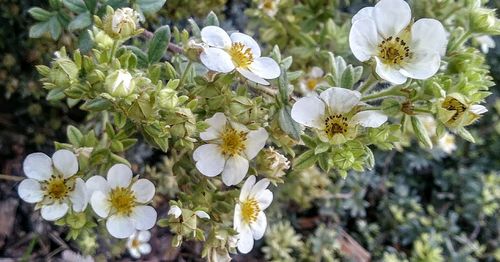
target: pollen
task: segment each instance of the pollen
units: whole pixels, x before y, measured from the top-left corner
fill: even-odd
[[[244,222],[248,224],[251,223],[255,222],[257,219],[258,213],[260,212],[260,208],[258,203],[255,198],[250,198],[241,203],[241,215]]]
[[[58,201],[62,200],[67,197],[69,193],[72,189],[72,187],[67,185],[66,182],[62,176],[54,176],[50,179],[49,179],[45,186],[45,190],[46,194],[49,198],[49,199]]]
[[[347,131],[349,124],[348,126],[348,121],[347,117],[346,117],[341,114],[334,114],[336,115],[331,115],[327,117],[324,121],[325,129],[326,134],[330,137],[332,137],[337,134],[345,134]]]
[[[318,83],[318,80],[313,78],[307,80],[306,85],[309,90],[313,91],[315,90]]]
[[[232,156],[240,154],[246,148],[246,144],[247,136],[246,132],[236,130],[227,126],[226,129],[222,132],[221,137],[222,143],[219,145],[222,153],[226,156]]]
[[[246,47],[243,43],[235,42],[237,43],[233,43],[229,50],[229,54],[231,57],[234,64],[238,67],[242,68],[246,68],[251,65],[254,59],[250,48]]]
[[[408,45],[402,38],[398,37],[388,37],[381,42],[378,47],[378,56],[384,64],[393,65],[402,65],[406,61],[412,57],[412,53]]]
[[[121,187],[117,187],[117,188],[111,190],[110,194],[109,195],[109,200],[111,207],[113,211],[120,215],[130,215],[132,211],[135,206],[135,200],[136,200],[135,196],[132,191],[128,188]]]
[[[137,238],[134,238],[131,243],[131,247],[134,248],[139,248],[139,247],[141,243]]]
[[[442,104],[442,108],[445,108],[446,110],[455,111],[455,113],[451,118],[449,121],[455,121],[466,111],[467,107],[458,100],[452,97],[447,97],[443,103]]]

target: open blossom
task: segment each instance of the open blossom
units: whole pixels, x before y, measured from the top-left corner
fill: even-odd
[[[483,35],[475,38],[475,40],[479,43],[481,51],[486,54],[488,53],[490,48],[495,48],[496,46],[495,40],[490,36],[488,35]]]
[[[335,144],[339,144],[355,138],[358,124],[364,127],[378,127],[387,121],[387,116],[376,110],[360,111],[360,108],[367,106],[360,102],[361,94],[357,91],[337,87],[333,87],[324,91],[318,96],[310,96],[299,99],[293,106],[291,112],[292,118],[297,122],[306,126],[314,128],[320,131],[320,138],[324,141],[330,141]]]
[[[136,258],[140,258],[142,254],[143,255],[148,255],[151,251],[151,245],[148,243],[151,237],[151,233],[148,231],[137,231],[131,236],[130,236],[126,244],[128,251],[132,257]]]
[[[172,215],[176,218],[179,218],[182,214],[182,209],[177,206],[178,205],[174,205],[172,206],[171,206],[167,214],[168,215]],[[202,219],[210,219],[210,217],[206,212],[201,210],[198,210],[193,213],[196,215],[196,216]]]
[[[203,50],[200,56],[201,62],[209,69],[217,72],[228,73],[236,69],[241,75],[254,82],[264,85],[270,85],[265,79],[276,79],[281,73],[279,65],[272,59],[268,57],[261,57],[261,51],[259,46],[253,38],[245,34],[237,32],[233,33],[229,36],[222,28],[215,26],[208,26],[202,29],[201,34],[202,41],[209,46]]]
[[[259,152],[264,146],[268,137],[268,133],[263,127],[256,130],[248,130],[244,125],[229,121],[223,113],[216,113],[212,118],[205,120],[209,125],[208,129],[200,134],[200,138],[209,143],[197,148],[193,154],[193,158],[196,162],[197,169],[205,176],[212,177],[222,173],[222,181],[228,186],[235,185],[241,182],[247,173],[249,166],[249,161],[256,157]]]
[[[438,109],[438,117],[447,127],[452,128],[457,128],[466,126],[470,125],[480,118],[482,114],[488,111],[485,106],[479,105],[472,105],[468,103],[466,98],[460,94],[456,93],[451,93],[442,100]]]
[[[326,84],[326,82],[322,79],[324,75],[324,71],[320,68],[315,66],[316,67],[312,67],[308,73],[304,78],[299,81],[300,91],[301,89],[302,94],[307,95],[314,94],[317,92],[315,92],[317,87],[322,84]]]
[[[438,141],[438,147],[442,150],[447,154],[451,154],[457,147],[455,143],[455,136],[449,133],[445,133]]]
[[[23,164],[23,169],[28,179],[23,180],[19,185],[18,192],[21,198],[28,203],[38,203],[37,205],[41,207],[41,216],[46,220],[53,221],[62,218],[68,211],[71,205],[73,211],[78,212],[84,211],[87,205],[87,199],[85,183],[81,178],[73,176],[78,172],[78,161],[76,156],[68,150],[57,150],[51,158],[42,153],[33,153],[27,156]]]
[[[93,176],[86,182],[88,190],[91,195],[90,202],[92,207],[96,214],[103,218],[107,219],[106,224],[106,228],[111,235],[117,238],[126,238],[131,236],[137,230],[148,230],[154,226],[157,216],[156,210],[152,207],[145,204],[152,200],[155,193],[155,187],[152,182],[146,179],[139,179],[133,182],[132,175],[132,170],[127,166],[123,164],[115,164],[109,169],[106,179],[101,176]]]
[[[271,17],[274,17],[277,13],[279,9],[278,7],[280,2],[280,0],[261,0],[258,6],[259,10],[260,9],[266,14]]]
[[[256,179],[255,176],[250,176],[245,182],[240,192],[239,201],[235,206],[234,219],[234,229],[239,233],[237,245],[238,250],[242,253],[247,253],[252,250],[254,243],[254,239],[257,240],[262,238],[265,232],[267,225],[267,219],[265,213],[263,212],[271,203],[273,199],[273,194],[268,188],[270,181],[267,179],[263,179],[256,183]]]
[[[413,23],[409,5],[404,0],[382,0],[373,7],[367,7],[360,10],[352,19],[352,26],[349,37],[350,48],[357,59],[363,62],[374,58],[376,65],[375,71],[382,78],[395,84],[403,84],[408,78],[419,79],[426,79],[434,75],[440,67],[441,56],[445,53],[447,42],[446,33],[441,23],[434,19],[420,19]]]

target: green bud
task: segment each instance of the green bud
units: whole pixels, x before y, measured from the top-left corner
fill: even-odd
[[[432,149],[433,145],[430,138],[428,133],[425,127],[421,121],[417,116],[411,116],[411,122],[413,130],[418,140],[425,146]]]
[[[78,73],[79,71],[77,65],[73,61],[66,57],[61,56],[57,51],[55,55],[60,57],[56,58],[52,64],[52,68],[48,75],[49,81],[53,83],[58,87],[66,88],[70,86],[72,82],[78,78]]]
[[[177,105],[179,98],[178,100],[177,92],[174,90],[166,88],[160,90],[159,95],[159,99],[158,99],[160,107],[164,109],[172,109]]]
[[[109,36],[115,39],[126,39],[136,34],[139,21],[139,14],[134,10],[130,8],[121,8],[114,11],[111,9],[107,9],[107,14],[103,21],[104,30]]]
[[[106,88],[111,95],[117,97],[125,97],[129,95],[134,91],[135,87],[135,81],[130,73],[126,70],[116,70],[106,77],[105,84]]]
[[[495,15],[495,10],[491,9],[481,8],[476,8],[471,11],[470,16],[470,27],[471,31],[477,33],[492,34],[496,34],[500,33],[500,27],[498,26],[498,22]]]
[[[438,119],[447,127],[455,129],[470,125],[480,118],[482,114],[488,110],[484,106],[478,105],[471,105],[463,95],[456,93],[452,93],[447,96],[443,99],[439,100],[437,107],[437,111]]]
[[[109,49],[112,47],[113,43],[113,39],[107,34],[103,31],[101,30],[96,31],[98,32],[94,32],[94,41],[100,48],[105,49]]]

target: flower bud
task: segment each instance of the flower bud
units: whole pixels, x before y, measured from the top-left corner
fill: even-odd
[[[258,169],[266,175],[267,175],[269,179],[274,180],[281,181],[281,177],[285,175],[285,171],[290,167],[290,163],[287,158],[277,151],[272,147],[268,147],[270,148],[263,149],[263,154],[259,154],[257,160]]]
[[[105,84],[107,89],[110,94],[116,97],[125,97],[131,94],[134,90],[135,86],[135,82],[131,74],[126,70],[122,70],[115,71],[106,77]]]
[[[470,16],[470,25],[471,31],[476,33],[495,34],[500,32],[500,30],[495,14],[495,10],[491,9],[481,8],[476,8],[471,11]]]
[[[109,11],[104,21],[104,29],[107,34],[111,37],[115,39],[125,39],[133,36],[136,32],[138,26],[139,20],[139,14],[131,8],[120,8],[113,12]]]
[[[177,105],[179,98],[178,100],[177,92],[174,90],[167,88],[165,88],[159,91],[159,104],[161,108],[166,109],[172,109]]]
[[[484,106],[480,105],[471,105],[463,95],[456,93],[452,93],[447,96],[439,102],[437,110],[438,115],[438,119],[446,126],[453,129],[464,127],[470,125],[480,118],[483,113],[487,112],[487,110]]]
[[[94,33],[94,40],[95,42],[100,48],[105,49],[109,49],[112,47],[113,43],[113,39],[107,35],[104,31],[98,30],[98,32]]]
[[[188,43],[186,50],[186,56],[192,61],[200,62],[199,61],[201,60],[199,58],[205,47],[204,44],[200,44],[195,42],[194,40],[190,40]]]
[[[76,64],[69,58],[60,56],[56,53],[57,57],[52,64],[52,68],[48,76],[50,82],[54,83],[57,87],[61,87],[65,88],[69,87],[74,80],[78,78],[78,68]]]

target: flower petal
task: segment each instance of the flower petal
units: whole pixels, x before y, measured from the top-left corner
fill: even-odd
[[[179,218],[182,213],[182,210],[176,205],[172,205],[174,206],[171,206],[167,214],[168,217],[168,215],[172,215],[176,218]]]
[[[100,191],[95,191],[92,195],[90,199],[90,203],[92,207],[92,208],[96,214],[103,218],[105,218],[109,215],[110,209],[111,208],[106,194]]]
[[[270,180],[266,178],[259,180],[252,188],[250,192],[249,197],[253,197],[252,198],[257,196],[269,186],[270,182]]]
[[[107,219],[106,223],[106,227],[108,231],[113,237],[121,239],[129,237],[135,233],[135,229],[133,220],[129,217],[116,215],[112,215]]]
[[[130,184],[133,175],[132,171],[129,166],[120,163],[112,166],[109,170],[107,174],[107,180],[109,185],[111,189],[118,187],[128,187]]]
[[[224,113],[219,112],[214,114],[211,118],[205,120],[205,122],[209,124],[209,126],[204,132],[200,133],[200,138],[206,141],[215,139],[219,137],[220,132],[222,132],[227,123],[227,119]]]
[[[262,238],[264,234],[267,227],[267,219],[264,213],[265,212],[260,211],[257,216],[257,218],[255,222],[250,224],[250,226],[252,230],[253,236],[253,238],[257,240]]]
[[[55,203],[51,205],[46,205],[41,208],[41,217],[48,221],[54,221],[59,219],[63,217],[67,212],[69,208],[68,204],[64,203]]]
[[[234,214],[233,219],[233,227],[236,231],[240,231],[240,226],[241,228],[242,224],[241,207],[239,203],[236,203],[235,206]],[[240,202],[241,200],[241,193],[240,195]]]
[[[274,79],[280,76],[281,72],[281,70],[277,62],[274,60],[268,57],[260,57],[255,59],[254,60],[251,65],[250,63],[249,70],[252,72],[256,75],[264,79]]]
[[[248,160],[250,160],[254,158],[262,149],[265,145],[268,138],[268,134],[266,130],[262,127],[258,129],[250,131],[247,135],[245,154]]]
[[[303,125],[310,127],[321,128],[322,124],[321,118],[325,113],[325,103],[320,99],[316,96],[309,96],[301,98],[296,102],[294,104],[291,110],[291,116],[293,120]]]
[[[258,76],[252,72],[248,70],[241,68],[236,68],[237,71],[242,75],[249,80],[262,85],[269,85],[270,83],[262,78]]]
[[[157,217],[157,213],[155,209],[153,207],[149,206],[142,205],[140,206],[136,206],[132,212],[131,216],[135,223],[135,229],[140,230],[149,230],[155,225]]]
[[[442,56],[446,53],[447,39],[447,34],[442,24],[437,20],[424,18],[426,19],[420,19],[413,24],[411,30],[411,48],[417,51],[420,50],[432,51],[436,52]]]
[[[148,243],[144,243],[140,245],[138,249],[139,249],[140,253],[144,254],[145,255],[149,254],[151,251],[151,245]]]
[[[267,209],[272,202],[273,198],[273,193],[268,189],[262,191],[256,196],[256,200],[259,202],[259,206],[262,211],[266,209]]]
[[[352,110],[352,108],[358,104],[361,98],[361,94],[357,91],[343,88],[333,87],[323,91],[320,95],[321,99],[325,102],[334,113],[346,113]]]
[[[222,154],[218,145],[214,144],[207,144],[199,146],[193,153],[193,158],[196,162],[196,166],[199,171],[205,176],[212,177],[216,176],[222,172],[225,164],[225,160]]]
[[[137,233],[137,239],[141,242],[146,242],[150,240],[151,236],[151,232],[146,230],[142,230]]]
[[[130,248],[128,249],[129,253],[132,257],[137,259],[141,257],[141,255],[140,251],[136,248]]]
[[[251,49],[254,58],[259,58],[261,55],[261,51],[259,46],[257,42],[250,36],[242,33],[236,32],[231,34],[230,38],[231,38],[232,43],[241,43],[245,45],[246,47]]]
[[[110,188],[107,180],[103,177],[99,175],[95,175],[90,178],[86,181],[87,194],[89,198],[92,196],[93,192],[98,191],[100,191],[106,194],[110,191]]]
[[[243,185],[240,192],[239,201],[242,202],[246,200],[249,196],[252,189],[255,184],[256,180],[256,178],[253,174],[252,176],[249,176]]]
[[[86,186],[85,182],[80,178],[76,178],[74,189],[70,194],[70,199],[73,204],[73,210],[76,212],[81,212],[85,210],[87,206],[89,197],[87,195],[88,192]]]
[[[394,84],[403,84],[407,79],[407,77],[405,76],[396,69],[385,64],[377,57],[375,57],[376,63],[376,72],[379,77]]]
[[[352,18],[352,23],[362,19],[374,19],[373,17],[373,13],[374,7],[365,7],[358,11]]]
[[[40,183],[37,180],[29,178],[25,179],[19,184],[18,191],[20,198],[29,203],[35,203],[39,202],[43,199],[44,195],[44,192],[42,191]]]
[[[373,15],[377,25],[378,32],[385,38],[399,34],[403,29],[409,25],[411,18],[411,10],[409,6],[405,1],[401,0],[382,0],[376,4],[373,11]]]
[[[415,79],[426,79],[436,74],[439,69],[441,60],[439,53],[434,51],[422,51],[418,52],[415,52],[411,60],[403,65],[400,71],[404,76],[409,77]]]
[[[52,175],[52,159],[43,153],[32,153],[26,157],[23,163],[23,170],[27,177],[40,181],[48,180]]]
[[[489,111],[488,110],[485,106],[481,105],[473,105],[470,107],[470,111],[475,114],[480,115],[485,113]]]
[[[249,226],[245,225],[246,226],[242,226],[241,230],[239,233],[239,239],[237,245],[238,251],[245,254],[250,252],[252,249],[254,244],[254,240],[252,232]]]
[[[141,203],[145,203],[150,201],[153,199],[155,192],[155,188],[154,184],[150,181],[146,179],[139,179],[132,185],[131,189],[134,193],[137,202]]]
[[[224,73],[228,73],[234,70],[235,66],[230,55],[225,51],[221,49],[217,48],[205,48],[203,52],[200,55],[200,59],[203,64],[209,69],[213,71]]]
[[[210,216],[205,211],[197,210],[199,211],[195,211],[195,215],[200,218],[205,219],[210,219]]]
[[[231,45],[231,40],[229,36],[222,28],[215,26],[205,26],[201,31],[201,35],[202,41],[211,46],[221,48],[229,48]]]
[[[74,153],[68,150],[63,149],[55,152],[52,157],[52,160],[55,167],[59,172],[63,174],[64,178],[67,178],[72,176],[78,172],[78,160]]]
[[[380,38],[377,33],[376,25],[374,21],[370,19],[360,19],[353,23],[349,35],[349,45],[353,54],[358,60],[363,62],[369,60],[373,56],[377,55],[377,47],[381,39]]]
[[[226,162],[224,169],[222,173],[222,179],[225,185],[230,186],[235,185],[241,182],[244,178],[248,171],[249,163],[247,159],[239,155],[236,155],[229,158]]]
[[[358,113],[354,115],[351,121],[365,127],[370,127],[375,128],[380,126],[387,121],[388,117],[380,111],[369,110],[367,111],[363,111]]]

